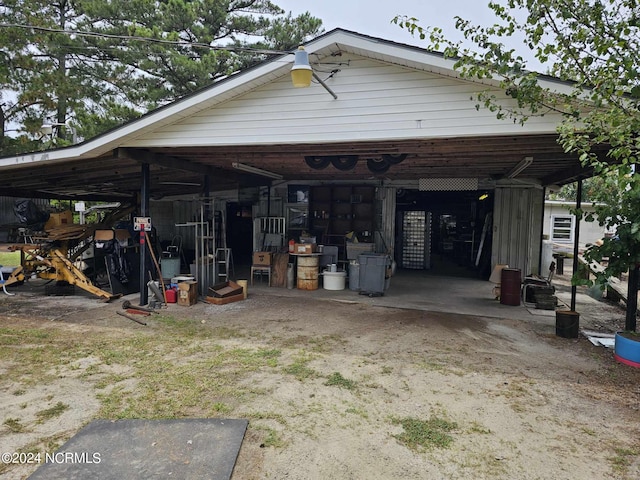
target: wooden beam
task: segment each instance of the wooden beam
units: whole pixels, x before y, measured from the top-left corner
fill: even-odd
[[[204,175],[210,175],[215,174],[215,169],[205,165],[193,163],[184,157],[177,157],[151,152],[146,150],[129,148],[119,148],[117,151],[117,158],[133,160],[142,163],[160,166],[168,169],[181,170]]]

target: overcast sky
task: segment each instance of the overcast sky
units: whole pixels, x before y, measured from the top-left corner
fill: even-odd
[[[494,24],[494,14],[487,6],[489,0],[450,0],[446,1],[422,0],[272,0],[275,4],[296,16],[307,11],[322,20],[326,32],[336,28],[341,28],[372,36],[407,44],[424,46],[425,42],[411,36],[410,33],[390,21],[397,15],[404,15],[417,18],[421,26],[438,26],[457,40],[461,37],[454,28],[456,15],[479,24]]]
[[[322,19],[325,31],[342,28],[371,36],[406,44],[427,47],[427,42],[411,35],[408,31],[390,22],[397,14],[418,18],[418,24],[424,27],[441,27],[448,39],[456,41],[463,40],[462,35],[455,28],[455,17],[459,16],[478,25],[491,25],[497,22],[495,15],[488,7],[489,0],[326,0],[272,0],[277,5],[295,16],[308,11],[313,16]],[[528,68],[541,72],[544,70],[530,52],[521,48],[515,42],[509,42],[529,63]]]

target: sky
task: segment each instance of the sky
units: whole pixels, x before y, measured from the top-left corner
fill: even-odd
[[[419,25],[423,27],[440,27],[448,40],[459,41],[464,39],[462,35],[455,27],[455,16],[471,21],[474,25],[493,25],[496,21],[495,13],[487,6],[490,0],[328,0],[271,0],[277,5],[294,16],[307,12],[323,21],[325,31],[341,28],[363,34],[410,45],[428,47],[427,41],[413,36],[405,29],[390,22],[397,15],[417,18]],[[527,49],[521,48],[514,40],[508,43],[527,60],[529,69],[540,72],[545,70]]]
[[[327,32],[337,27],[384,39],[412,45],[426,46],[425,42],[413,37],[411,33],[390,22],[397,15],[404,15],[417,18],[421,26],[435,26],[440,27],[455,40],[461,40],[461,35],[456,31],[454,17],[459,16],[479,24],[493,24],[495,19],[493,13],[487,6],[489,0],[450,0],[446,1],[424,0],[271,0],[287,12],[291,11],[294,16],[308,11],[311,15],[321,19]]]

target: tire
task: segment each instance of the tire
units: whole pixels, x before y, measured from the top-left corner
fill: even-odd
[[[313,169],[320,170],[326,168],[331,162],[331,157],[321,156],[305,156],[305,161],[308,166]]]
[[[400,163],[406,159],[408,155],[406,154],[382,154],[382,158],[386,161],[391,165],[399,164]]]
[[[374,173],[383,173],[389,170],[390,166],[391,166],[386,160],[382,159],[367,159],[367,166],[370,171]]]
[[[331,162],[334,167],[339,170],[343,171],[347,171],[353,169],[356,165],[358,161],[358,155],[343,155],[341,156],[336,156],[331,158]]]

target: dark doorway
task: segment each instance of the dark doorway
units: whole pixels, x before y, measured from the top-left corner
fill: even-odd
[[[432,274],[453,276],[488,277],[490,273],[492,219],[493,215],[493,196],[491,191],[472,191],[422,192],[414,190],[400,190],[397,195],[396,220],[395,258],[399,268],[421,269]]]
[[[253,233],[252,210],[251,205],[245,205],[235,202],[231,202],[227,204],[227,246],[232,249],[234,263],[239,266],[246,266],[251,265],[253,245]]]

